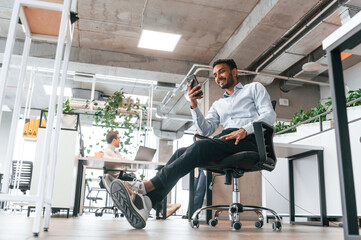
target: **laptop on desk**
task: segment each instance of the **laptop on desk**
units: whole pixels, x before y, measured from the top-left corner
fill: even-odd
[[[149,148],[147,147],[139,146],[139,147],[135,156],[134,161],[138,161],[151,162],[155,154],[156,150],[156,149]],[[117,159],[112,159],[115,161],[109,161],[105,162],[104,166],[108,171],[113,170],[124,170],[124,168],[127,168],[132,167],[132,160],[127,160],[126,159],[127,163],[121,162],[121,160],[117,161]]]
[[[136,161],[152,161],[153,158],[155,154],[156,150],[156,149],[145,147],[140,145],[137,151],[136,155],[134,159]]]

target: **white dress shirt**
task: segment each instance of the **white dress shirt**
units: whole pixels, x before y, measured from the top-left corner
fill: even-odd
[[[273,109],[270,99],[270,97],[263,85],[257,82],[244,85],[239,83],[235,86],[233,95],[224,94],[224,98],[215,101],[205,117],[204,117],[199,108],[191,109],[192,117],[196,128],[201,135],[209,136],[209,135],[213,134],[220,124],[225,129],[232,128],[236,128],[238,129],[243,128],[247,131],[247,135],[254,133],[253,122],[258,121],[262,121],[270,125],[273,125],[276,119],[276,114]]]
[[[120,153],[112,144],[108,144],[106,148],[104,150],[104,158],[122,158],[121,154]]]

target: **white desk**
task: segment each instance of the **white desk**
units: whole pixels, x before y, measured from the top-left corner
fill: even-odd
[[[316,225],[321,226],[327,226],[329,225],[327,217],[326,205],[325,188],[324,172],[323,157],[323,147],[319,146],[302,145],[298,144],[280,143],[274,143],[275,154],[277,158],[287,158],[289,161],[289,183],[290,205],[290,223],[293,224]],[[315,223],[307,222],[295,222],[295,213],[294,180],[293,161],[301,159],[312,155],[316,155],[317,157],[319,181],[320,213],[320,222]]]
[[[323,41],[323,49],[326,50],[327,54],[329,70],[329,79],[331,88],[331,92],[333,111],[335,126],[335,131],[340,183],[343,218],[344,238],[347,239],[360,239],[357,212],[356,198],[352,162],[349,133],[349,129],[346,108],[346,104],[345,87],[342,62],[340,53],[350,48],[353,51],[360,50],[361,36],[361,12],[358,12],[357,14],[335,31]]]
[[[323,150],[324,148],[320,146],[314,146],[297,144],[281,143],[274,143],[275,153],[276,151],[276,156],[280,158],[288,158],[291,156],[307,152],[307,151],[316,150]]]
[[[125,168],[130,169],[154,169],[158,167],[159,166],[163,166],[167,163],[157,162],[139,161],[124,159],[114,159],[83,157],[77,157],[78,162],[79,161],[81,160],[85,162],[88,167],[97,168],[102,169],[103,167],[110,168],[116,170],[120,170]]]
[[[97,158],[81,157],[77,157],[76,159],[78,163],[76,188],[74,206],[73,212],[73,216],[77,216],[80,212],[81,203],[84,195],[83,187],[85,182],[84,175],[85,173],[84,168],[103,169],[104,167],[108,170],[124,170],[125,168],[130,169],[155,169],[159,166],[163,166],[167,163],[161,162],[156,162],[138,161],[122,159],[115,159]]]

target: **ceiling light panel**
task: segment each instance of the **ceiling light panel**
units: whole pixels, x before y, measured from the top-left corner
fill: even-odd
[[[141,36],[138,45],[139,48],[143,48],[157,50],[173,52],[181,36],[182,35],[159,32],[147,30],[143,30],[141,34]]]

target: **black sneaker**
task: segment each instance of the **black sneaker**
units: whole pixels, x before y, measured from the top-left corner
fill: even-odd
[[[146,222],[149,216],[149,213],[152,207],[152,203],[148,196],[143,196],[139,194],[131,189],[131,183],[117,179],[115,179],[112,183],[110,187],[110,193],[116,207],[121,210],[121,211],[125,216],[128,221],[133,227],[137,229],[141,229],[146,226]]]

